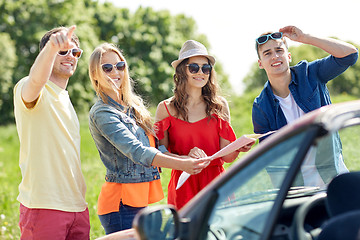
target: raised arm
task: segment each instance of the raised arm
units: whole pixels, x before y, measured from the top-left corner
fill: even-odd
[[[52,35],[47,43],[44,48],[40,52],[30,70],[29,77],[24,84],[21,92],[23,100],[27,103],[34,102],[38,98],[41,91],[50,77],[52,72],[55,59],[58,51],[63,50],[67,50],[77,46],[71,41],[71,37],[76,27],[72,26],[66,31],[61,31],[56,33]]]
[[[331,38],[324,38],[316,37],[312,35],[303,33],[300,29],[294,26],[287,26],[279,29],[278,31],[283,32],[284,36],[285,36],[294,41],[315,46],[316,47],[320,48],[333,56],[338,58],[342,58],[347,56],[358,51],[354,46],[346,42],[339,40]]]

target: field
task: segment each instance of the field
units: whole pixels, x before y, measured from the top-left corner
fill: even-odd
[[[0,181],[1,185],[0,192],[0,239],[19,239],[19,233],[18,222],[19,214],[18,212],[19,204],[16,199],[18,192],[18,186],[21,180],[21,173],[18,165],[19,147],[19,143],[15,125],[9,125],[0,127]],[[95,146],[88,129],[87,116],[80,116],[81,134],[81,149],[82,169],[86,180],[87,186],[86,200],[87,200],[90,213],[91,231],[91,240],[105,234],[96,214],[97,199],[101,186],[104,181],[105,169],[102,164]],[[252,133],[251,112],[252,101],[256,95],[255,91],[254,94],[250,94],[240,97],[233,97],[229,103],[231,111],[231,122],[237,136]],[[162,176],[163,189],[166,196],[166,189],[169,178],[169,170],[164,169]],[[334,102],[340,102],[355,99],[348,96],[337,96],[339,97],[333,98]],[[162,204],[166,203],[165,198],[157,204]],[[228,163],[225,168],[229,167]]]

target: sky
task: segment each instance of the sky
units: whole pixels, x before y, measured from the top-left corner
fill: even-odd
[[[114,3],[118,7],[129,8],[133,13],[139,7],[151,7],[155,10],[169,10],[171,14],[184,14],[197,22],[198,32],[206,35],[210,44],[208,51],[223,65],[224,70],[228,75],[235,92],[240,93],[245,89],[242,80],[248,73],[251,67],[257,60],[255,48],[255,40],[261,33],[269,31],[276,31],[280,28],[289,25],[297,26],[304,32],[320,37],[336,37],[345,41],[350,41],[360,45],[360,20],[359,16],[360,0],[303,0],[299,1],[285,0],[250,0],[246,1],[228,0],[217,1],[209,0],[181,0],[177,1],[169,0],[103,0]],[[290,46],[299,44],[289,40]]]

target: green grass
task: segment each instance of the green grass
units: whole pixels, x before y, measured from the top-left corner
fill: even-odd
[[[21,173],[18,165],[19,149],[19,143],[15,125],[9,125],[0,127],[0,181],[1,185],[0,192],[0,239],[19,239],[20,232],[18,226],[19,211],[18,213],[19,204],[16,199],[18,194],[18,186],[21,180]],[[102,163],[88,129],[87,116],[80,116],[80,122],[81,128],[80,132],[81,136],[81,149],[82,169],[87,185],[86,199],[89,207],[91,227],[91,240],[105,234],[96,214],[97,198],[104,180],[105,168]],[[254,92],[241,97],[232,98],[229,102],[231,113],[231,122],[237,136],[245,134],[252,133],[251,110],[253,100],[260,91],[254,91]],[[162,178],[163,187],[165,195],[167,194],[167,186],[170,176],[170,169],[163,169]],[[333,98],[334,102],[338,102],[347,101],[355,99],[346,95],[343,95]],[[157,204],[165,204],[167,199],[164,199]],[[226,164],[225,168],[229,167],[232,164]],[[154,108],[150,111],[154,112]],[[241,153],[241,156],[245,153]]]
[[[0,239],[19,239],[18,218],[19,214],[18,212],[19,204],[16,200],[18,192],[18,186],[21,180],[21,173],[18,165],[19,147],[19,143],[15,126],[0,127],[0,181],[1,185],[0,190]]]

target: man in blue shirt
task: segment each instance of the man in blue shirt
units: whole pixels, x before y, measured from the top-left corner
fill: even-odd
[[[298,28],[294,26],[287,26],[279,29],[279,32],[271,32],[263,34],[256,40],[256,48],[259,58],[258,60],[259,68],[265,70],[268,78],[268,80],[259,96],[254,100],[252,112],[252,119],[255,133],[265,133],[269,131],[277,130],[300,117],[306,113],[326,105],[331,104],[330,96],[327,88],[326,83],[339,75],[356,62],[358,57],[358,50],[352,45],[342,41],[330,38],[320,38],[304,33]],[[305,60],[299,62],[296,66],[290,67],[291,58],[291,54],[288,50],[285,36],[294,41],[315,46],[331,54],[324,58],[309,62]],[[339,173],[347,170],[342,160],[341,147],[341,143],[337,134],[333,140],[333,147],[335,159],[334,169]]]

